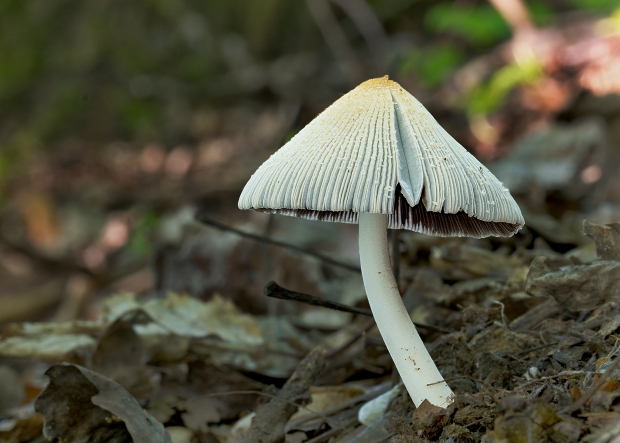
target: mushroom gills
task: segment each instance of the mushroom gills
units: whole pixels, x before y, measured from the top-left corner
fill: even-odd
[[[470,216],[462,210],[453,214],[428,211],[423,202],[425,193],[423,188],[421,200],[414,206],[409,205],[401,190],[400,185],[396,185],[394,204],[392,214],[388,214],[388,229],[407,229],[427,234],[448,237],[463,236],[481,238],[492,236],[511,237],[518,229],[521,224],[502,222],[493,222],[483,221]],[[360,215],[352,211],[321,211],[306,209],[279,209],[253,208],[258,211],[305,218],[313,220],[357,224]]]

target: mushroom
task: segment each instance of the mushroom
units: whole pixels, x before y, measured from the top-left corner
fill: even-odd
[[[479,238],[490,236],[513,236],[525,223],[518,206],[505,187],[479,162],[445,131],[419,102],[399,85],[385,77],[367,81],[337,100],[259,167],[243,189],[239,201],[239,208],[333,222],[359,223],[359,246],[362,274],[369,303],[383,340],[416,407],[426,399],[433,405],[445,407],[452,402],[453,394],[429,355],[404,306],[391,268],[387,242],[387,228],[406,229],[439,236],[467,236]]]

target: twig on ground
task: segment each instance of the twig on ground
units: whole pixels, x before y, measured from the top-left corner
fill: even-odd
[[[549,376],[545,376],[532,380],[526,381],[519,385],[514,389],[520,390],[525,388],[533,384],[559,378],[565,377],[569,377],[577,375],[582,375],[587,374],[587,372],[581,371],[565,371],[558,374],[553,375]]]
[[[289,290],[280,286],[275,282],[271,280],[264,288],[264,294],[269,297],[279,298],[279,299],[296,301],[310,305],[346,312],[369,316],[373,316],[370,309],[358,308],[327,300],[311,295]],[[449,333],[450,331],[442,328],[413,322],[415,326],[434,332]]]
[[[353,398],[345,402],[339,404],[320,413],[309,410],[311,409],[305,408],[312,414],[305,415],[293,420],[288,423],[289,428],[293,428],[301,426],[309,421],[314,420],[317,416],[327,420],[329,416],[333,415],[346,409],[356,406],[361,406],[362,403],[365,403],[375,398],[391,389],[390,385],[386,384],[386,385],[376,390],[371,391]]]
[[[200,211],[195,216],[196,220],[204,224],[215,228],[234,233],[245,238],[259,242],[296,251],[317,259],[327,264],[354,272],[361,273],[359,266],[343,263],[334,259],[322,255],[307,249],[301,247],[271,239],[258,235],[242,231],[209,218],[204,211]]]
[[[372,316],[371,309],[359,308],[327,300],[311,295],[290,290],[282,287],[272,280],[265,285],[263,292],[266,296],[284,300],[297,301],[306,304],[314,306],[322,307],[343,312],[347,312],[361,315]]]
[[[292,400],[284,399],[280,396],[256,390],[232,390],[234,391],[218,392],[214,393],[202,394],[203,397],[218,397],[230,395],[257,395],[279,400],[283,401],[293,406],[307,411],[309,414],[303,417],[314,418],[315,415],[321,418],[334,429],[338,429],[347,432],[349,430],[342,426],[337,422],[330,419],[327,413],[315,411],[307,407]]]
[[[616,357],[615,361],[613,362],[599,378],[596,382],[594,382],[586,392],[577,400],[571,405],[563,409],[560,413],[571,413],[577,410],[582,408],[587,402],[606,381],[617,368],[620,364],[620,357]]]
[[[284,431],[286,423],[297,410],[299,406],[289,403],[307,393],[309,388],[325,369],[325,355],[326,351],[324,347],[320,346],[311,351],[302,361],[275,398],[257,407],[256,414],[249,428],[235,437],[233,443],[255,442],[270,443],[282,442],[284,436]]]

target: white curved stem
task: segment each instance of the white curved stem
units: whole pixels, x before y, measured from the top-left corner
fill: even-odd
[[[434,364],[421,338],[416,330],[402,301],[390,264],[387,239],[387,215],[379,214],[359,213],[359,243],[361,267],[365,289],[374,318],[382,337],[408,392],[417,407],[426,399],[435,406],[446,407],[453,401],[453,393]]]

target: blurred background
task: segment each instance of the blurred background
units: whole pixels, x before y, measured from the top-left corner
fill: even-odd
[[[620,13],[617,0],[295,0],[138,0],[130,2],[115,0],[4,0],[0,2],[0,324],[28,320],[96,319],[102,297],[119,291],[158,296],[172,290],[207,300],[217,293],[234,301],[244,311],[261,315],[269,309],[261,297],[263,284],[273,278],[290,288],[364,304],[360,277],[341,279],[347,272],[285,249],[264,246],[193,221],[196,209],[229,226],[306,247],[354,265],[357,260],[356,226],[312,222],[237,210],[237,197],[248,178],[263,161],[332,102],[364,80],[388,74],[419,99],[458,141],[485,163],[505,182],[524,210],[527,226],[510,245],[492,239],[474,244],[490,250],[545,249],[563,253],[587,241],[580,233],[583,218],[602,224],[620,218]],[[422,236],[403,232],[400,250],[409,266],[428,262],[430,251]]]

